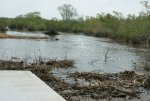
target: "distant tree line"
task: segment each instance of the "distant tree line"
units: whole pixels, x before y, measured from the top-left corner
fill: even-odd
[[[50,20],[45,19],[41,17],[40,12],[31,12],[27,14],[23,15],[20,15],[15,18],[0,18],[0,31],[4,31],[7,26],[11,29],[13,30],[32,31],[46,31],[51,30],[69,32],[81,32],[87,35],[91,35],[101,37],[107,37],[115,39],[119,41],[123,41],[136,44],[149,44],[150,42],[150,5],[148,0],[144,0],[140,3],[145,7],[145,11],[143,11],[139,12],[139,16],[137,16],[129,14],[128,17],[123,17],[122,13],[114,11],[113,14],[109,14],[103,13],[99,14],[98,13],[96,17],[85,17],[85,18],[76,16],[78,15],[78,14],[76,10],[73,6],[67,4],[61,5],[63,6],[58,7],[58,11],[59,11],[62,17],[62,21],[55,18]]]

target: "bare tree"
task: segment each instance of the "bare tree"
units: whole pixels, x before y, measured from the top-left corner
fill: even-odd
[[[63,4],[63,5],[58,7],[58,11],[59,11],[63,19],[64,20],[68,20],[66,21],[73,19],[78,15],[76,10],[72,5],[68,4]]]
[[[146,15],[150,15],[150,5],[149,0],[141,0],[141,4],[145,7],[146,11]]]

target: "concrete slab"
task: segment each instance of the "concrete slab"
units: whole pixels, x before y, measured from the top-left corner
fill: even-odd
[[[39,78],[29,71],[0,71],[0,101],[67,101],[64,99],[58,94],[42,81]]]

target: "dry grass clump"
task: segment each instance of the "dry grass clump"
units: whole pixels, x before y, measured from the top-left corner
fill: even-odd
[[[73,67],[74,62],[75,61],[66,59],[64,60],[51,60],[47,62],[46,61],[46,65],[54,66],[55,67],[60,68],[64,68]]]
[[[24,64],[24,62],[22,61],[19,62],[9,61],[0,60],[0,70],[24,70],[25,69]]]

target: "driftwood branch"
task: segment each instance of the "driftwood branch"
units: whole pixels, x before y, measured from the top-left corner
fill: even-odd
[[[128,95],[132,95],[136,92],[129,89],[126,89],[121,87],[111,86],[113,88],[119,91]]]
[[[96,62],[100,60],[97,59],[95,59],[90,62],[88,62],[92,65]]]
[[[105,54],[105,62],[107,62],[108,55],[109,51],[109,49],[107,49],[107,52]]]

